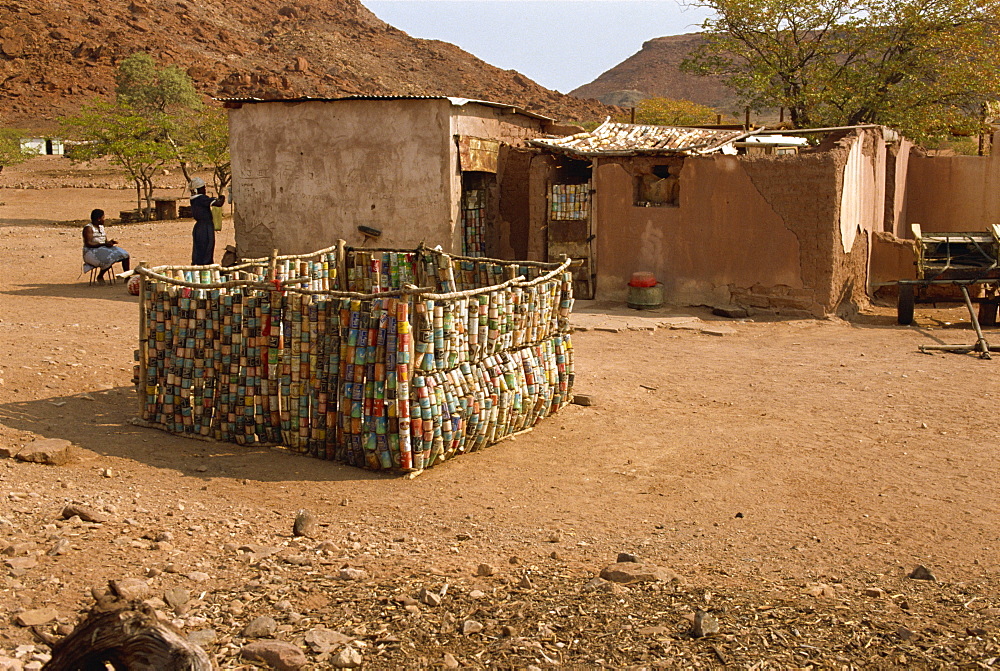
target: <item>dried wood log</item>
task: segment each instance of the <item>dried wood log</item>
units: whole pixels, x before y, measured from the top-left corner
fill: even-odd
[[[107,612],[96,608],[72,632],[53,647],[51,660],[43,667],[44,671],[105,671],[108,663],[117,671],[211,671],[214,667],[209,657],[201,648],[188,642],[181,632],[169,623],[159,620],[151,607],[137,602],[133,602]]]

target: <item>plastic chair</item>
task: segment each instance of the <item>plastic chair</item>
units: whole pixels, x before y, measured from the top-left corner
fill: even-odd
[[[102,269],[99,267],[90,266],[91,268],[89,275],[89,285],[92,286],[98,283],[98,279]],[[109,283],[113,285],[117,283],[117,279],[114,271],[113,270],[114,265],[121,261],[110,264],[109,268],[109,272],[104,275],[111,278]]]

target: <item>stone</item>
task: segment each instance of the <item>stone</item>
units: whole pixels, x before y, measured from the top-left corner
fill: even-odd
[[[733,335],[737,333],[737,330],[729,326],[724,325],[712,326],[705,326],[698,330],[702,333],[707,335],[724,336]]]
[[[296,57],[293,63],[293,70],[296,72],[304,72],[308,71],[309,67],[309,63],[305,58],[301,57]]]
[[[445,653],[443,656],[442,663],[444,668],[455,669],[459,668],[460,664],[456,658],[450,653]]]
[[[138,578],[123,578],[125,579],[109,580],[109,586],[112,592],[119,597],[127,601],[136,600],[142,600],[148,597],[150,592],[149,584],[145,580]]]
[[[600,577],[608,581],[623,584],[654,582],[678,582],[679,578],[677,574],[668,569],[650,564],[627,562],[620,562],[608,566],[600,572]]]
[[[0,458],[13,458],[17,453],[20,449],[20,447],[16,447],[12,445],[0,445]]]
[[[61,439],[40,439],[27,444],[14,456],[19,461],[58,466],[66,464],[73,458],[70,449],[72,445],[69,441]]]
[[[63,538],[57,540],[47,552],[47,556],[59,556],[68,553],[71,547],[71,542],[67,539],[61,539]]]
[[[642,627],[636,630],[638,634],[645,636],[665,636],[672,633],[672,629],[664,626],[648,626],[646,627]]]
[[[583,394],[574,394],[572,401],[573,404],[585,407],[589,407],[594,405],[594,400],[591,395]]]
[[[248,661],[264,663],[277,671],[296,671],[306,665],[308,661],[304,653],[296,646],[282,641],[272,640],[262,640],[253,642],[243,646],[240,653],[242,658]]]
[[[315,514],[306,509],[300,509],[296,514],[293,526],[293,536],[299,537],[315,538],[320,530],[318,519]]]
[[[885,592],[881,588],[875,587],[869,587],[864,590],[864,594],[869,597],[876,598],[881,598],[885,596]]]
[[[720,627],[718,620],[711,613],[697,609],[695,613],[694,622],[690,633],[694,638],[699,638],[719,633]]]
[[[363,662],[361,654],[355,649],[347,645],[331,658],[330,663],[333,668],[356,668],[361,666]]]
[[[342,580],[351,580],[356,581],[365,580],[368,576],[367,572],[363,569],[348,567],[344,567],[339,572],[339,578]]]
[[[896,629],[896,635],[902,640],[907,641],[911,640],[916,637],[916,633],[905,627],[901,626]]]
[[[562,541],[562,533],[557,530],[549,533],[547,537],[547,542],[552,543],[558,543]]]
[[[335,630],[318,627],[307,632],[304,638],[306,644],[317,653],[328,653],[353,641],[353,638]]]
[[[194,571],[186,574],[187,578],[195,582],[203,582],[210,579],[210,575],[206,573],[198,571]]]
[[[521,589],[534,589],[534,585],[528,576],[523,576],[519,582],[517,583],[517,587]]]
[[[191,632],[187,637],[187,640],[192,644],[203,648],[215,643],[218,636],[216,630],[209,628]]]
[[[61,510],[61,519],[70,519],[75,516],[80,518],[83,522],[100,523],[106,522],[108,518],[103,514],[86,506],[75,504],[68,504]]]
[[[617,563],[640,563],[639,559],[636,555],[628,553],[622,552],[617,555]]]
[[[23,666],[21,660],[0,655],[0,671],[23,671]]]
[[[488,564],[483,563],[478,565],[475,575],[483,577],[493,576],[496,572],[495,568]]]
[[[911,579],[917,580],[936,581],[936,577],[934,575],[928,568],[923,565],[919,565],[907,576]]]
[[[738,306],[720,306],[712,308],[712,315],[735,319],[743,319],[749,316],[748,310],[746,308]]]
[[[272,636],[275,632],[277,628],[277,622],[272,618],[268,616],[260,616],[255,619],[245,626],[241,633],[243,637],[252,638],[264,638]]]
[[[29,556],[27,557],[13,557],[4,559],[3,563],[15,572],[22,572],[35,567],[39,564],[36,556]]]
[[[58,618],[58,613],[55,608],[48,607],[21,612],[16,616],[15,621],[18,625],[25,627],[38,626],[54,621]]]
[[[484,628],[483,624],[474,620],[468,619],[463,622],[462,627],[462,635],[468,635],[481,632]]]
[[[598,592],[614,594],[621,594],[627,591],[620,585],[601,578],[594,578],[584,585],[581,591],[586,592]]]
[[[177,613],[181,612],[190,600],[190,593],[188,590],[178,587],[166,589],[164,595],[164,600],[169,607]]]
[[[440,605],[442,601],[441,597],[438,593],[425,589],[421,589],[419,600],[426,605],[436,607]]]
[[[469,592],[469,597],[473,599],[481,599],[487,596],[484,591],[478,589],[474,589]]]

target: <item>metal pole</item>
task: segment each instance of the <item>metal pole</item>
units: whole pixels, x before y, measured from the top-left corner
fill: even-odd
[[[990,352],[990,347],[983,334],[966,285],[959,285],[967,308],[968,308],[973,326],[977,335],[977,342],[974,350],[980,352],[980,358],[985,359],[991,359]]]

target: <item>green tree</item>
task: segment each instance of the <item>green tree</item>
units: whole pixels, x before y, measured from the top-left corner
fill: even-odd
[[[635,108],[635,122],[641,124],[676,126],[695,126],[712,124],[716,123],[718,115],[714,109],[688,100],[675,100],[662,97],[654,97],[641,100]],[[628,121],[631,116],[621,118],[622,121]]]
[[[217,194],[223,194],[231,181],[231,163],[230,159],[228,117],[225,111],[218,107],[205,105],[201,109],[186,116],[186,123],[181,139],[181,151],[194,167],[212,169],[214,187]]]
[[[21,138],[24,137],[24,133],[18,130],[9,128],[0,128],[0,172],[6,166],[21,164],[36,153],[32,150],[21,147]]]
[[[152,56],[144,52],[135,52],[121,61],[116,72],[116,101],[120,104],[131,108],[162,128],[162,138],[172,149],[186,181],[190,180],[188,165],[189,159],[183,146],[184,120],[202,108],[203,103],[191,79],[185,72],[175,65],[158,67]]]
[[[918,140],[942,136],[953,130],[976,131],[980,125],[982,104],[1000,93],[1000,50],[996,49],[995,36],[1000,24],[1000,1],[985,0],[698,0],[698,4],[716,12],[703,23],[707,43],[684,62],[683,69],[704,74],[722,74],[749,107],[786,107],[797,127],[877,123],[895,127]]]
[[[62,120],[63,127],[67,134],[83,142],[74,149],[72,158],[76,160],[89,160],[106,155],[115,163],[123,168],[135,184],[138,209],[144,212],[147,220],[152,210],[153,175],[175,157],[173,149],[163,141],[163,128],[161,124],[123,104],[100,102],[90,106],[84,106],[77,115]]]

